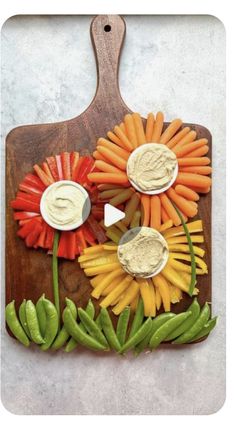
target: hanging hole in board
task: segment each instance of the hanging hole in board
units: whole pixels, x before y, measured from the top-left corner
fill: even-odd
[[[106,32],[110,32],[111,30],[111,26],[108,24],[104,26],[104,31]]]

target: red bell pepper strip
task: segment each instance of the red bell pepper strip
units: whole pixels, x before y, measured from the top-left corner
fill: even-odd
[[[45,248],[49,249],[50,251],[53,247],[54,236],[55,232],[53,228],[47,224],[46,238],[45,241]]]
[[[32,202],[20,199],[18,199],[11,201],[10,204],[13,209],[25,211],[30,211],[34,213],[40,213],[40,209],[39,204]]]
[[[58,173],[57,165],[56,160],[54,156],[50,156],[52,157],[47,157],[46,160],[52,175],[55,181],[58,181],[59,178]]]
[[[40,224],[40,222],[35,219],[32,219],[31,221],[25,224],[17,231],[17,235],[22,238],[25,239],[29,233],[30,234],[33,231],[37,224]]]
[[[86,239],[85,241],[84,231],[83,227],[80,227],[76,232],[77,244],[79,251],[80,254],[84,249],[85,248],[87,248]]]
[[[63,172],[62,167],[61,156],[59,155],[57,155],[55,156],[56,160],[57,167],[59,180],[63,180],[64,179],[63,176]]]
[[[24,178],[23,182],[27,182],[28,183],[32,186],[36,187],[43,191],[44,191],[46,187],[43,182],[42,182],[40,178],[34,174],[28,173]]]
[[[73,175],[73,180],[77,182],[78,182],[78,174],[79,174],[84,161],[84,157],[79,157],[76,167],[74,168]]]
[[[64,231],[62,233],[61,231],[59,242],[57,256],[60,257],[67,258],[67,239],[68,241],[67,233],[69,232]]]
[[[76,255],[78,252],[76,249],[76,236],[74,231],[69,231],[65,233],[67,233],[66,248],[66,258],[71,259],[69,260],[74,260]]]
[[[79,172],[77,176],[77,180],[80,184],[89,183],[90,183],[87,178],[87,175],[91,170],[94,164],[94,161],[92,157],[86,156],[83,158],[83,162],[82,164]]]
[[[47,187],[53,183],[55,181],[53,180],[47,176],[47,175],[42,169],[39,165],[35,164],[33,167],[36,173],[41,180],[45,185]]]
[[[63,152],[61,155],[61,160],[62,166],[63,176],[65,180],[71,180],[70,160],[70,153],[68,152]]]
[[[80,229],[82,228],[84,239],[85,237],[86,242],[90,245],[95,245],[96,243],[95,238],[92,232],[87,223],[86,223],[82,225]]]
[[[33,231],[26,236],[25,242],[27,247],[31,247],[35,245],[41,232],[42,232],[43,226],[38,221],[34,226]]]
[[[106,242],[108,238],[107,237],[105,234],[105,233],[100,225],[97,221],[93,216],[94,215],[90,215],[87,220],[88,223],[94,235],[98,242],[102,244],[102,243]]]
[[[99,221],[102,220],[103,220],[104,216],[104,208],[100,208],[96,206],[93,206],[91,210],[91,212],[95,219]]]
[[[42,230],[38,238],[37,243],[36,242],[37,247],[45,248],[45,243],[47,230],[47,226],[46,222],[43,222],[42,226]]]
[[[37,217],[38,215],[38,213],[27,212],[25,211],[22,211],[18,212],[14,212],[13,216],[14,220],[19,220],[32,219],[33,217]]]
[[[37,195],[28,194],[24,192],[18,191],[16,195],[16,200],[21,199],[35,203],[39,205],[40,205],[41,196]]]
[[[75,152],[77,151],[73,152],[72,152],[70,157],[71,169],[71,179],[74,181],[76,181],[77,169],[78,164],[79,160],[79,152]]]
[[[43,191],[37,188],[30,185],[26,182],[23,182],[19,184],[19,188],[20,190],[25,192],[29,194],[42,196],[43,192]]]
[[[42,168],[45,173],[53,182],[55,181],[52,175],[48,165],[47,162],[43,162],[42,167]]]
[[[98,199],[99,192],[96,186],[91,186],[89,192],[90,199],[93,205],[94,204],[98,201]]]

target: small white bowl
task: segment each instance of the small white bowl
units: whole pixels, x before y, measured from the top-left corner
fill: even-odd
[[[128,168],[130,160],[135,157],[137,153],[143,151],[144,147],[146,146],[150,146],[150,144],[155,147],[156,147],[158,143],[155,143],[151,142],[142,145],[136,148],[130,155],[127,162],[126,172],[129,180],[133,187],[140,192],[144,194],[153,195],[161,194],[167,190],[172,186],[176,179],[178,174],[178,163],[177,161],[176,166],[174,172],[173,177],[169,183],[166,186],[159,189],[149,191],[145,191],[140,188],[132,179],[130,179],[128,172]]]
[[[122,236],[119,242],[117,251],[117,255],[120,262],[124,270],[130,275],[139,278],[150,278],[155,276],[161,272],[165,266],[168,260],[169,256],[168,244],[167,243],[163,236],[155,229],[148,227],[144,226],[142,227],[136,227],[129,230],[125,233]],[[152,274],[145,276],[135,276],[135,274],[132,275],[131,273],[126,270],[124,265],[122,263],[119,256],[119,246],[123,244],[128,241],[129,241],[129,235],[133,234],[134,232],[136,237],[137,235],[141,229],[145,229],[152,229],[158,236],[158,237],[163,243],[166,247],[167,248],[166,255],[163,261],[159,267]]]
[[[41,214],[46,223],[52,227],[58,230],[65,231],[67,231],[75,229],[82,225],[87,219],[90,213],[91,209],[91,202],[88,194],[86,190],[79,184],[70,180],[62,180],[54,183],[47,187],[44,192],[41,199],[40,204],[40,208]],[[80,190],[84,197],[84,204],[82,210],[82,218],[72,224],[67,225],[63,225],[55,223],[48,217],[45,205],[46,205],[46,197],[52,188],[56,188],[63,184],[67,184],[75,187]]]

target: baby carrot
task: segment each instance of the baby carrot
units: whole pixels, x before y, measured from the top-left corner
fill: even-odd
[[[150,222],[150,226],[155,229],[158,231],[161,225],[161,206],[160,199],[158,195],[152,195],[150,199],[150,218],[151,216]]]
[[[142,216],[142,226],[149,226],[150,218],[150,196],[146,194],[142,194],[141,196],[141,200]]]
[[[159,231],[162,232],[163,232],[171,228],[172,228],[173,224],[173,223],[172,219],[170,219],[168,220],[161,225]]]
[[[211,188],[209,187],[211,186],[203,187],[204,188],[199,187],[195,186],[197,187],[193,186],[195,187],[191,187],[191,191],[192,190],[198,193],[201,193],[205,194],[209,192]]]
[[[173,220],[174,225],[177,226],[181,224],[181,221],[177,214],[175,209],[173,206],[173,205],[168,197],[165,193],[161,194],[160,195],[161,203],[169,217]]]
[[[106,160],[106,158],[105,157],[101,155],[101,152],[100,154],[97,150],[93,152],[93,157],[97,160],[107,161]]]
[[[132,116],[133,118],[135,129],[137,137],[137,141],[139,146],[146,143],[146,136],[145,136],[143,124],[142,119],[139,113],[134,113]]]
[[[175,188],[176,193],[184,197],[188,200],[193,201],[198,201],[199,199],[199,195],[193,190],[188,187],[181,185],[177,185]]]
[[[206,138],[203,138],[187,144],[185,144],[180,147],[175,147],[173,148],[173,152],[175,153],[178,158],[184,157],[184,156],[192,151],[201,147],[207,144],[207,142],[208,142]]]
[[[129,152],[126,150],[120,147],[119,147],[115,144],[103,138],[99,138],[97,144],[98,146],[102,146],[107,148],[111,150],[116,154],[126,160],[128,160],[129,156]]]
[[[178,184],[182,184],[188,186],[194,187],[205,188],[211,186],[211,182],[212,182],[211,178],[197,174],[183,172],[179,172],[175,183]]]
[[[185,144],[193,142],[196,138],[197,134],[196,131],[191,130],[186,136],[185,136],[175,145],[175,149],[179,148],[185,145]]]
[[[191,204],[191,202],[187,200],[183,197],[177,194],[173,188],[169,188],[167,191],[167,195],[186,216],[193,217],[197,214],[197,208]]]
[[[105,172],[113,173],[118,174],[122,173],[121,172],[118,168],[108,163],[106,162],[108,161],[96,160],[95,163],[95,167],[97,167],[100,171]]]
[[[178,159],[178,163],[179,167],[192,166],[204,166],[209,165],[211,161],[210,158],[206,157],[183,157],[185,158],[180,158]]]
[[[188,172],[203,175],[208,175],[212,173],[212,168],[209,166],[184,166],[186,167],[181,167],[179,170],[183,172]]]
[[[186,155],[186,157],[200,157],[204,156],[208,153],[209,149],[208,145],[205,145],[201,147],[195,150],[194,150]]]
[[[176,119],[172,121],[166,129],[161,136],[160,141],[158,141],[162,144],[165,144],[175,135],[178,130],[182,125],[182,120],[180,119]]]
[[[98,183],[105,183],[124,184],[128,183],[128,178],[126,174],[124,173],[115,174],[113,173],[109,173],[96,172],[88,174],[88,179],[93,182]]]
[[[33,168],[36,173],[41,180],[45,186],[48,186],[54,182],[54,180],[49,177],[48,176],[37,164],[33,166]]]
[[[170,218],[163,206],[161,204],[161,219],[163,223],[165,223],[170,220]]]
[[[135,192],[127,203],[125,209],[125,217],[123,221],[123,223],[127,226],[129,225],[132,219],[135,212],[138,207],[140,201],[140,197],[138,193]]]
[[[122,142],[124,146],[124,148],[130,152],[133,150],[133,147],[131,143],[128,138],[119,126],[118,125],[114,127],[114,132],[117,136]]]
[[[152,137],[151,142],[159,142],[160,137],[162,133],[164,118],[164,116],[162,112],[158,112],[156,115],[156,119],[154,124]]]
[[[127,134],[128,138],[132,145],[134,149],[138,146],[138,142],[135,127],[134,120],[132,115],[131,114],[127,114],[124,119],[125,125],[126,126]]]
[[[124,148],[125,150],[126,147],[123,142],[118,138],[120,137],[116,137],[118,136],[114,134],[114,133],[110,131],[107,133],[107,137],[113,142],[122,148]]]
[[[132,196],[134,191],[133,188],[129,188],[124,190],[117,195],[112,198],[109,203],[111,204],[109,205],[117,206],[122,203],[126,201]]]
[[[176,134],[176,135],[169,140],[166,145],[171,149],[172,148],[180,141],[181,141],[183,137],[184,137],[190,132],[190,128],[189,127],[185,127],[177,133]]]
[[[105,147],[99,146],[97,146],[97,149],[99,153],[100,153],[114,165],[120,169],[124,171],[126,171],[126,167],[127,161],[123,159],[123,158],[116,154],[111,150]]]
[[[152,140],[153,130],[154,126],[155,118],[153,114],[154,113],[149,113],[147,117],[146,126],[146,140],[147,142],[151,142]]]

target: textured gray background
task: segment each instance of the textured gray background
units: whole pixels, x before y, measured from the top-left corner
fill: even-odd
[[[131,356],[123,358],[112,355],[99,356],[83,351],[66,355],[62,352],[52,355],[40,353],[35,349],[26,350],[8,336],[2,322],[2,402],[9,411],[18,414],[208,414],[218,411],[225,398],[225,166],[225,34],[222,23],[210,16],[130,16],[126,18],[127,28],[126,40],[121,59],[120,76],[121,93],[127,105],[133,110],[145,115],[150,111],[164,110],[168,121],[180,116],[184,121],[199,123],[209,128],[213,137],[214,184],[213,189],[213,312],[219,314],[220,318],[217,328],[208,340],[198,345],[176,349],[162,349],[135,359]],[[13,17],[4,24],[2,31],[2,92],[3,104],[2,123],[3,145],[6,134],[14,127],[23,124],[61,121],[76,116],[88,106],[94,94],[96,86],[96,72],[94,58],[89,36],[90,17],[83,16],[45,17]]]

